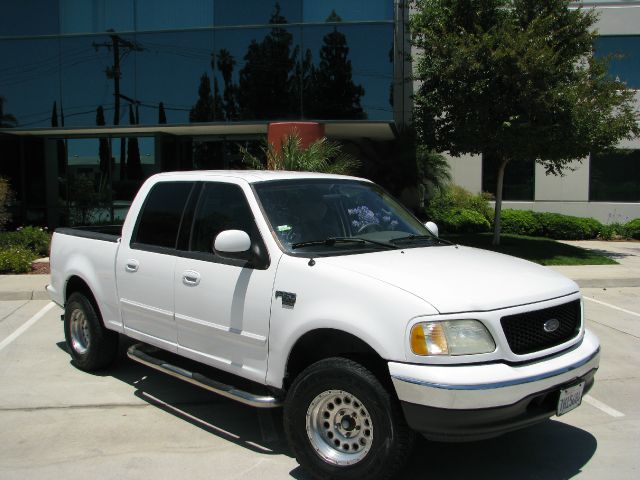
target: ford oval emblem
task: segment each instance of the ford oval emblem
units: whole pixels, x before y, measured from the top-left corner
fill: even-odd
[[[560,327],[560,323],[558,319],[552,318],[544,323],[543,327],[545,332],[550,333],[554,332],[555,331]]]

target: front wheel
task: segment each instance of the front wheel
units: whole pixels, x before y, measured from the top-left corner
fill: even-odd
[[[104,327],[98,313],[89,299],[81,293],[77,292],[71,294],[65,306],[64,326],[66,343],[75,365],[83,371],[95,371],[109,366],[117,356],[118,346],[118,334]]]
[[[322,360],[310,366],[297,377],[287,395],[284,408],[285,429],[289,443],[299,463],[317,479],[387,479],[403,467],[411,451],[414,435],[407,425],[396,399],[365,366],[348,359],[336,357]]]

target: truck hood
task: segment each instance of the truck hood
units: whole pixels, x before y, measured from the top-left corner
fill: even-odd
[[[433,246],[429,247],[385,251],[365,254],[318,258],[317,261],[341,269],[368,276],[397,287],[423,299],[443,314],[477,311],[486,311],[537,302],[570,294],[580,290],[575,282],[548,268],[517,258],[484,250],[460,246]]]

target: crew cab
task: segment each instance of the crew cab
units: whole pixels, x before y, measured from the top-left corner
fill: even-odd
[[[148,179],[137,194],[122,227],[60,228],[52,239],[50,298],[64,308],[64,332],[75,366],[90,371],[108,367],[115,359],[121,335],[138,341],[127,352],[131,359],[257,408],[284,408],[284,430],[298,462],[317,478],[389,478],[402,467],[411,451],[416,431],[436,441],[475,440],[495,436],[573,410],[592,385],[599,362],[599,341],[585,326],[582,299],[577,284],[554,271],[517,258],[453,244],[438,237],[436,225],[423,224],[375,183],[355,177],[297,172],[247,171],[201,171],[158,174]]]

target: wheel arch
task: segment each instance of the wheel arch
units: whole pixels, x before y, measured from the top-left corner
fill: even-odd
[[[367,367],[385,385],[391,385],[387,363],[379,353],[367,343],[353,334],[341,330],[329,328],[320,328],[305,332],[294,344],[288,355],[283,384],[284,390],[288,389],[295,378],[306,368],[316,362],[326,358],[335,357],[344,357],[358,362]]]
[[[90,286],[84,279],[77,275],[73,275],[65,282],[64,295],[65,305],[73,293],[81,293],[87,298],[92,305],[102,325],[105,326],[100,308],[93,292]]]

